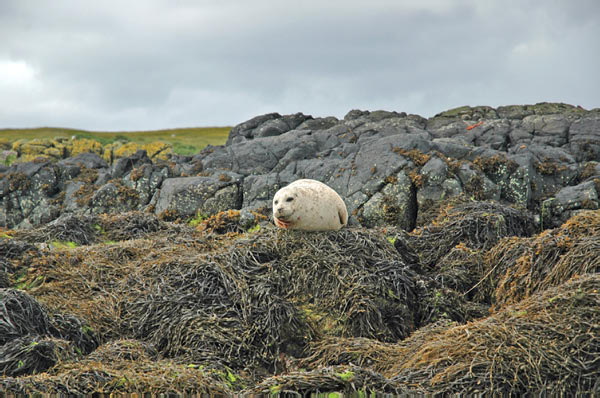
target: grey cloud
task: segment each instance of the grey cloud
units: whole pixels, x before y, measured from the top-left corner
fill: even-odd
[[[596,40],[600,32],[600,3],[593,1],[401,1],[252,1],[121,1],[85,2],[66,0],[38,2],[10,0],[0,4],[0,62],[25,62],[35,70],[35,79],[25,85],[16,102],[0,96],[0,125],[10,126],[55,125],[93,129],[141,129],[201,125],[234,124],[265,111],[310,113],[316,116],[334,115],[340,117],[353,108],[373,109],[382,108],[431,115],[453,106],[486,104],[493,106],[549,100],[572,102],[589,108],[598,107],[598,55]]]

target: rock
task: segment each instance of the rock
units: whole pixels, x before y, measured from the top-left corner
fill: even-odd
[[[593,181],[589,181],[578,185],[564,188],[559,191],[555,197],[556,201],[563,207],[568,210],[584,208],[597,209],[598,207],[598,196]]]
[[[162,216],[167,215],[170,217],[191,217],[197,214],[210,215],[230,209],[240,209],[242,201],[239,185],[233,182],[226,181],[222,181],[217,178],[207,177],[188,177],[184,178],[168,178],[162,184],[155,208],[155,214]]]
[[[139,150],[130,156],[121,158],[115,161],[111,169],[111,173],[113,178],[121,178],[135,168],[138,168],[145,164],[151,164],[152,162],[148,157],[146,151],[142,150]]]
[[[483,118],[489,119],[493,119],[499,117],[495,109],[491,107],[487,106],[479,106],[475,107],[465,106],[455,108],[435,115],[435,117],[458,117],[464,120],[479,120]]]
[[[315,119],[301,113],[286,115],[272,113],[255,117],[232,128],[226,146],[210,146],[193,156],[169,155],[170,148],[162,144],[142,145],[118,142],[102,147],[93,140],[43,140],[12,143],[12,150],[20,156],[58,156],[61,150],[76,155],[52,164],[42,160],[0,168],[0,224],[7,226],[33,226],[50,221],[64,212],[96,213],[141,210],[172,213],[176,217],[191,217],[199,210],[208,216],[227,209],[269,210],[273,194],[281,187],[297,179],[310,178],[324,182],[340,194],[352,216],[349,224],[413,226],[414,212],[426,212],[428,207],[434,208],[449,197],[464,195],[477,200],[493,200],[522,205],[539,214],[545,200],[554,198],[564,188],[587,181],[598,175],[591,163],[600,157],[600,112],[563,104],[542,103],[494,108],[484,106],[455,108],[428,119],[400,112],[351,110],[341,121],[333,117]],[[551,218],[557,222],[577,210],[556,202]],[[168,155],[169,162],[156,161]]]
[[[369,227],[389,225],[393,225],[408,231],[414,229],[416,223],[417,207],[417,202],[415,194],[416,190],[410,178],[402,171],[389,179],[389,181],[381,191],[376,193],[366,202],[362,208],[362,213],[359,218],[362,224]]]
[[[226,146],[251,140],[256,138],[277,136],[295,129],[305,121],[313,117],[299,113],[282,116],[277,113],[271,113],[256,117],[233,128],[230,133]]]
[[[336,125],[340,121],[334,117],[327,117],[323,118],[307,119],[295,128],[298,130],[312,130],[310,131],[324,130],[328,129]]]
[[[282,117],[277,113],[271,113],[263,115],[257,116],[247,121],[237,125],[230,131],[228,139],[225,145],[228,146],[232,144],[244,141],[252,138],[252,133],[257,127],[266,122],[275,119]]]
[[[106,168],[109,166],[107,164],[98,154],[94,153],[85,152],[75,156],[62,160],[57,163],[60,165],[71,165],[93,169]]]
[[[278,190],[288,184],[279,180],[277,174],[273,173],[272,174],[258,175],[251,175],[244,178],[243,184],[242,198],[243,196],[242,208],[254,210],[257,210],[261,208],[271,208],[274,195]]]
[[[418,189],[416,196],[417,202],[419,208],[426,208],[432,205],[450,197],[460,195],[463,191],[460,181],[450,176],[448,172],[448,166],[444,161],[437,157],[432,157],[420,170],[420,175],[424,181]]]
[[[594,181],[589,181],[573,186],[568,186],[563,188],[552,198],[546,200],[542,203],[541,212],[542,222],[545,228],[559,226],[571,217],[580,211],[588,209],[595,210],[599,208],[599,201],[598,192]]]
[[[130,192],[130,195],[124,200],[119,200],[122,196],[119,187],[114,183],[109,182],[98,189],[90,199],[89,204],[92,213],[97,214],[116,212],[122,212],[136,208],[137,200],[134,194]]]
[[[516,105],[510,105],[508,106],[501,106],[497,108],[497,113],[500,118],[509,119],[521,119],[521,120],[527,116],[531,115],[535,112],[526,106]]]
[[[587,115],[573,122],[570,127],[568,140],[570,151],[579,162],[591,160],[598,160],[600,157],[600,113],[594,113],[596,114]]]
[[[482,172],[471,164],[467,163],[462,163],[457,171],[457,175],[463,188],[464,193],[475,200],[493,200],[497,201],[500,200],[501,192],[500,188],[495,184]]]

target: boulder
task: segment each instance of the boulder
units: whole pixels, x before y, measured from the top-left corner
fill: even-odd
[[[563,188],[552,198],[545,200],[542,204],[542,208],[541,213],[542,221],[545,227],[557,227],[574,215],[583,210],[589,209],[594,210],[599,209],[599,198],[597,189],[594,181],[589,181],[573,186],[568,186]]]
[[[300,113],[285,115],[271,113],[255,117],[234,127],[225,146],[209,146],[194,156],[169,155],[171,148],[160,143],[144,145],[116,142],[103,148],[99,143],[87,139],[18,141],[10,148],[20,156],[59,156],[60,151],[74,156],[51,164],[43,160],[0,168],[0,224],[8,227],[41,225],[66,212],[98,213],[143,210],[178,217],[188,217],[200,212],[207,216],[228,209],[269,211],[273,194],[281,187],[301,178],[316,179],[329,185],[342,196],[351,215],[350,224],[371,226],[392,225],[410,229],[423,218],[417,215],[436,208],[448,198],[463,196],[478,200],[494,200],[523,206],[543,216],[546,226],[559,223],[579,208],[591,207],[595,200],[592,194],[593,177],[599,175],[592,163],[600,157],[600,112],[563,104],[542,103],[494,108],[484,106],[455,108],[428,119],[402,112],[351,110],[341,121],[334,117],[316,118]],[[591,181],[585,188],[590,201],[564,199],[567,188]],[[158,160],[168,156],[169,163]]]
[[[162,184],[154,210],[157,215],[172,217],[190,217],[199,214],[206,216],[230,209],[240,209],[242,202],[240,186],[230,175],[222,174],[227,177],[220,178],[208,177],[197,177],[167,178]]]

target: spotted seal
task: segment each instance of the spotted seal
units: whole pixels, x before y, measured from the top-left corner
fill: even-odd
[[[348,213],[344,201],[334,190],[325,184],[311,179],[300,179],[277,191],[273,200],[273,218],[276,225],[281,228],[311,231],[317,231],[338,230],[348,223]]]

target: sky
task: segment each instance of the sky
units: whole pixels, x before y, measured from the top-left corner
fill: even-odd
[[[341,119],[350,109],[399,111],[428,117],[458,106],[529,104],[546,101],[568,103],[590,109],[600,107],[600,0],[145,0],[0,0],[0,128],[35,127],[65,127],[99,131],[123,131],[210,126],[233,126],[255,116],[270,112],[285,114],[300,112],[316,117],[335,116]]]

